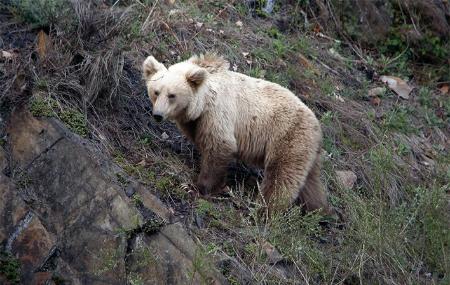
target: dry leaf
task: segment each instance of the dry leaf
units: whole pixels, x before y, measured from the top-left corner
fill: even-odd
[[[378,97],[370,97],[370,103],[374,106],[379,106],[381,102],[381,99]]]
[[[50,37],[42,30],[40,30],[37,36],[37,49],[39,56],[40,59],[42,60],[46,57],[48,50],[50,47]]]
[[[368,92],[368,96],[371,97],[375,97],[383,95],[386,91],[386,88],[384,87],[375,87],[377,88],[370,89]]]
[[[447,84],[442,85],[439,89],[440,90],[442,94],[448,94],[449,92],[449,85]]]
[[[397,95],[404,99],[409,99],[409,94],[412,92],[413,88],[408,85],[405,81],[400,78],[393,76],[381,76],[380,79],[382,82],[387,83],[389,88],[394,91]]]
[[[303,54],[299,53],[299,60],[301,64],[303,67],[312,68],[313,66],[310,62]]]
[[[313,29],[313,32],[317,34],[321,32],[321,28],[320,25],[316,24],[315,25]]]

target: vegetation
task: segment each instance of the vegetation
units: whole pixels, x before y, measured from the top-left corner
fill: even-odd
[[[448,284],[450,280],[450,210],[448,205],[450,184],[450,161],[448,141],[450,134],[450,109],[448,55],[448,37],[440,36],[417,5],[422,1],[384,1],[388,20],[384,22],[387,28],[378,34],[367,32],[368,23],[360,23],[357,8],[363,1],[341,0],[277,1],[272,14],[264,12],[265,1],[173,1],[119,1],[115,4],[83,6],[84,1],[59,8],[64,1],[12,1],[3,5],[20,21],[43,29],[52,42],[52,57],[45,59],[36,58],[32,69],[25,59],[37,57],[25,56],[21,65],[6,66],[0,85],[2,90],[14,90],[16,74],[29,74],[35,82],[30,95],[13,96],[1,94],[10,104],[26,101],[33,116],[58,117],[73,131],[96,142],[108,151],[122,170],[117,173],[117,179],[125,188],[133,176],[182,217],[203,247],[195,256],[191,278],[202,277],[203,268],[212,265],[208,260],[218,255],[239,263],[238,269],[225,266],[221,270],[231,284],[245,283],[237,272],[250,277],[252,283],[269,284]],[[317,213],[303,214],[297,206],[284,214],[261,222],[257,214],[261,207],[256,198],[261,177],[246,166],[234,165],[228,180],[229,191],[225,196],[197,198],[193,184],[198,171],[198,153],[169,123],[157,125],[150,118],[150,104],[144,90],[139,69],[142,60],[150,53],[168,65],[205,51],[216,51],[230,61],[231,69],[253,76],[273,81],[293,90],[320,118],[324,135],[322,179],[330,194],[329,199],[340,217],[323,217]],[[399,76],[414,88],[408,99],[403,99],[378,79],[382,74]],[[164,225],[159,219],[123,232],[129,237],[136,230],[152,235]],[[357,177],[354,187],[343,187],[336,172],[341,170],[353,171]],[[117,253],[105,253],[99,271],[113,270],[117,264]],[[266,244],[273,245],[282,257],[282,262],[274,262]],[[129,284],[142,284],[141,276],[131,273],[128,280]],[[11,274],[13,281],[18,271],[12,262],[7,273],[1,271],[0,275]],[[142,203],[142,198],[136,194],[131,199],[138,208]],[[375,101],[369,91],[383,86]],[[420,31],[420,37],[411,39],[413,31]],[[400,2],[409,3],[411,9],[404,9]],[[151,260],[147,252],[142,259]]]
[[[57,117],[66,124],[67,127],[73,132],[83,137],[87,136],[89,131],[88,130],[86,117],[80,112],[72,108],[68,108],[61,111],[59,108],[58,102],[50,97],[46,98],[41,98],[37,97],[30,101],[29,107],[30,111],[33,115],[37,117],[41,116],[48,117]]]
[[[11,284],[19,284],[20,280],[20,262],[10,254],[6,253],[7,252],[0,251],[0,277],[5,277],[7,282]]]

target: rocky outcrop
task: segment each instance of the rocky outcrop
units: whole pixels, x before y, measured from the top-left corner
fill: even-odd
[[[205,258],[181,223],[175,222],[170,212],[159,199],[150,193],[146,188],[133,180],[125,187],[116,177],[122,170],[111,162],[92,144],[71,133],[57,119],[35,118],[26,111],[16,112],[10,118],[7,129],[8,139],[6,151],[0,149],[0,165],[2,169],[0,176],[0,250],[20,261],[20,283],[25,284],[101,284],[124,284],[141,282],[145,284],[223,284],[227,282],[215,268],[198,265],[210,263],[197,260]],[[131,197],[135,193],[139,194],[141,202],[137,203]],[[0,280],[7,284],[6,278],[1,275]]]

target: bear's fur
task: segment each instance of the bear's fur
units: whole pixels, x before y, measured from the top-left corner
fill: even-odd
[[[290,91],[277,84],[230,71],[228,62],[221,58],[213,55],[195,56],[186,61],[178,63],[167,68],[153,57],[148,57],[143,64],[143,73],[150,98],[153,104],[153,114],[155,118],[173,120],[178,127],[197,147],[201,154],[201,169],[197,182],[197,186],[202,194],[219,193],[225,186],[225,178],[228,165],[234,159],[240,159],[246,163],[263,168],[265,173],[261,188],[261,192],[270,211],[284,210],[297,201],[308,210],[321,209],[328,213],[327,198],[320,181],[320,156],[322,135],[319,122],[312,111],[297,97]]]

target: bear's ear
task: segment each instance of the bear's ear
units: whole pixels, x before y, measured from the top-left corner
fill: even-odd
[[[156,60],[153,56],[148,56],[144,62],[143,65],[143,75],[145,80],[149,80],[151,76],[155,74],[157,72],[163,70],[167,70],[165,66],[161,63]]]
[[[194,88],[196,88],[200,86],[206,78],[207,74],[207,72],[205,69],[201,68],[195,68],[186,73],[186,78],[189,84]]]

